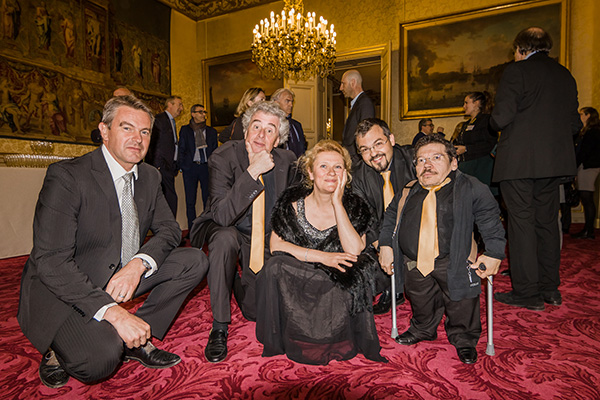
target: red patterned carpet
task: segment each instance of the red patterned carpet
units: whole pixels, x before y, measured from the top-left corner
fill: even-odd
[[[253,323],[244,320],[235,304],[230,330],[229,355],[225,362],[210,365],[204,358],[203,353],[211,323],[208,289],[204,283],[191,295],[166,338],[159,346],[182,356],[183,362],[168,370],[151,370],[133,362],[122,365],[111,379],[90,387],[71,379],[65,387],[55,390],[47,388],[40,383],[37,370],[41,356],[22,335],[16,320],[19,278],[26,256],[0,261],[0,388],[0,398],[7,399],[273,399],[590,399],[600,399],[600,240],[571,240],[566,238],[561,269],[564,304],[560,307],[549,306],[542,312],[522,310],[495,303],[495,357],[485,356],[486,329],[478,346],[479,361],[471,366],[461,364],[440,325],[437,341],[420,343],[411,347],[398,346],[390,337],[391,314],[376,317],[384,355],[390,362],[386,364],[371,362],[360,356],[346,362],[333,362],[326,366],[309,366],[294,363],[283,356],[262,359],[260,345],[255,339]],[[400,332],[407,328],[410,315],[409,304],[398,306],[398,323]],[[509,277],[497,276],[495,291],[507,291],[510,286]]]

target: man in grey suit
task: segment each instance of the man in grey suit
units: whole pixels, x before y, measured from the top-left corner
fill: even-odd
[[[544,303],[559,306],[563,301],[559,290],[560,238],[558,223],[560,177],[576,175],[576,168],[572,137],[581,127],[578,111],[577,89],[575,80],[567,69],[548,56],[553,43],[550,37],[542,28],[532,27],[523,30],[516,37],[513,44],[516,62],[507,66],[498,87],[491,123],[492,128],[502,131],[498,145],[493,180],[500,183],[501,192],[508,211],[508,238],[510,254],[510,266],[513,291],[494,295],[497,301],[510,305],[535,310],[544,310]]]
[[[344,73],[341,80],[340,89],[346,97],[351,99],[350,105],[351,109],[346,120],[344,127],[342,145],[349,151],[354,165],[360,162],[360,156],[357,154],[355,142],[355,132],[359,122],[367,118],[371,118],[375,117],[375,109],[372,101],[364,92],[362,86],[362,75],[356,70],[349,70]]]
[[[111,375],[122,360],[136,360],[150,368],[168,368],[180,362],[179,356],[154,347],[149,339],[153,336],[162,339],[187,295],[203,278],[208,268],[206,256],[199,249],[178,249],[181,232],[166,202],[160,186],[161,176],[155,168],[140,162],[146,153],[150,140],[153,118],[151,111],[144,103],[132,96],[119,96],[111,99],[106,103],[100,128],[104,144],[98,149],[81,157],[52,164],[49,168],[37,203],[34,221],[34,247],[22,274],[18,320],[24,334],[43,355],[39,371],[42,382],[48,387],[57,388],[66,384],[70,376],[87,383],[98,381]],[[119,305],[148,292],[148,298],[134,314]],[[144,244],[149,229],[154,235]]]
[[[208,204],[202,215],[194,221],[190,235],[192,245],[201,248],[207,241],[210,267],[208,274],[208,284],[210,291],[213,325],[205,352],[206,359],[210,362],[220,362],[226,358],[228,329],[231,320],[230,301],[232,289],[243,315],[250,320],[256,319],[255,283],[262,264],[261,259],[254,268],[251,263],[253,245],[262,237],[264,241],[256,254],[268,257],[269,229],[271,211],[279,195],[291,182],[294,176],[293,164],[296,158],[292,151],[277,148],[278,143],[287,141],[288,131],[287,115],[274,101],[256,103],[245,112],[242,120],[246,139],[228,141],[213,152],[209,159],[210,189]],[[242,269],[241,279],[237,272],[238,258]],[[255,213],[258,203],[264,214],[259,218],[260,212]]]

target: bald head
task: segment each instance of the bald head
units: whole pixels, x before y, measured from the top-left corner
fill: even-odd
[[[363,91],[362,84],[362,77],[360,73],[356,70],[348,70],[343,74],[340,86],[340,89],[343,93],[345,97],[353,99],[355,97],[361,92]]]
[[[116,89],[115,89],[113,93],[113,97],[120,96],[127,96],[132,95],[132,92],[128,89],[125,87],[120,87]]]

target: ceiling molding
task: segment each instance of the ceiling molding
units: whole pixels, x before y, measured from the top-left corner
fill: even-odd
[[[279,0],[158,0],[160,1],[173,9],[178,11],[190,18],[197,21],[237,11],[265,4],[272,3]]]

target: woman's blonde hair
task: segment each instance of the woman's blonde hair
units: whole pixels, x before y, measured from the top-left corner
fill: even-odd
[[[309,175],[309,171],[312,171],[316,157],[323,152],[335,152],[341,155],[344,161],[344,166],[348,176],[346,186],[349,187],[352,179],[351,172],[350,174],[352,163],[351,158],[348,151],[336,141],[325,139],[320,141],[311,149],[306,152],[298,161],[298,165],[304,176],[303,178],[303,182],[306,187],[312,188],[313,184]]]
[[[254,100],[261,92],[264,93],[263,89],[259,87],[254,87],[246,90],[241,99],[238,105],[234,116],[237,117],[244,114],[244,113],[249,107],[247,103]]]

